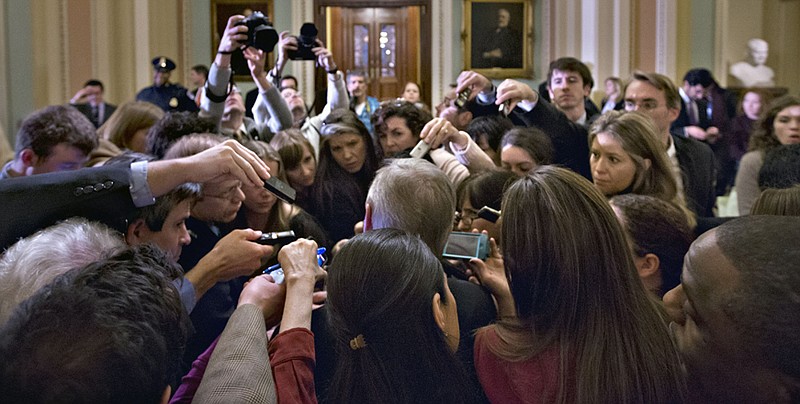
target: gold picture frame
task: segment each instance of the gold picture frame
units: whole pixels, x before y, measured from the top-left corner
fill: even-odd
[[[464,46],[464,65],[466,70],[472,70],[490,78],[531,77],[533,61],[533,9],[532,0],[505,0],[501,1],[485,0],[464,0],[464,26],[463,30]]]

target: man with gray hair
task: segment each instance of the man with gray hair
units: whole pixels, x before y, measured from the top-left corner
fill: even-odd
[[[56,225],[40,231],[14,244],[0,258],[0,325],[4,324],[18,304],[25,300],[57,276],[70,270],[108,257],[125,247],[125,243],[117,232],[104,225],[81,218],[71,218]]]
[[[452,183],[441,169],[422,159],[394,159],[377,171],[366,198],[366,212],[364,220],[364,231],[383,228],[394,228],[418,235],[429,247],[440,258],[452,227],[456,205],[456,193]],[[456,300],[461,337],[457,354],[470,374],[475,388],[479,389],[473,367],[473,334],[476,329],[489,324],[496,318],[496,309],[489,293],[480,286],[452,276],[461,274],[443,259],[443,267],[449,276],[448,284]],[[325,319],[326,314],[324,310],[315,310],[311,328],[315,335],[315,351],[317,356],[315,383],[318,394],[324,392],[332,375],[335,362],[334,346]]]

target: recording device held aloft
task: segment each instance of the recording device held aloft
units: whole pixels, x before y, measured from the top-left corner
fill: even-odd
[[[263,233],[255,242],[262,245],[269,245],[286,244],[296,240],[297,238],[293,230],[288,231]]]
[[[429,151],[431,147],[430,144],[426,143],[422,140],[420,140],[410,153],[410,156],[414,158],[423,158]]]
[[[271,177],[265,181],[264,186],[267,190],[274,194],[280,199],[287,203],[292,204],[296,201],[296,191],[288,184],[280,180],[275,177]]]
[[[457,97],[455,101],[455,105],[460,109],[465,109],[466,105],[469,100],[469,96],[471,95],[471,90],[469,89],[465,89],[463,90],[457,94]]]
[[[442,255],[446,258],[457,259],[464,259],[468,260],[474,258],[485,260],[489,252],[489,239],[487,235],[482,233],[456,232],[451,232],[449,236]]]
[[[312,49],[319,46],[316,41],[317,40],[318,30],[316,26],[312,23],[304,23],[301,27],[299,36],[296,36],[298,49],[295,51],[288,51],[287,56],[292,60],[315,60],[317,56],[313,53]]]
[[[250,47],[254,47],[267,53],[272,52],[279,39],[278,34],[269,20],[261,11],[254,11],[251,15],[240,21],[236,25],[244,25],[248,27],[248,37],[244,44]]]

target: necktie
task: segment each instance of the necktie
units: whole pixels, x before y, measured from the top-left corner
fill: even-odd
[[[99,117],[99,110],[97,106],[92,106],[92,121],[95,126],[98,127],[100,126]]]
[[[687,111],[689,119],[690,124],[693,125],[697,125],[699,121],[697,107],[696,103],[694,100],[690,100],[687,104]]]

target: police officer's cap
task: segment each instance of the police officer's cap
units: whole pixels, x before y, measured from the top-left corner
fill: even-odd
[[[170,72],[176,68],[176,64],[170,59],[165,57],[160,56],[152,59],[152,64],[155,70],[165,72]]]

